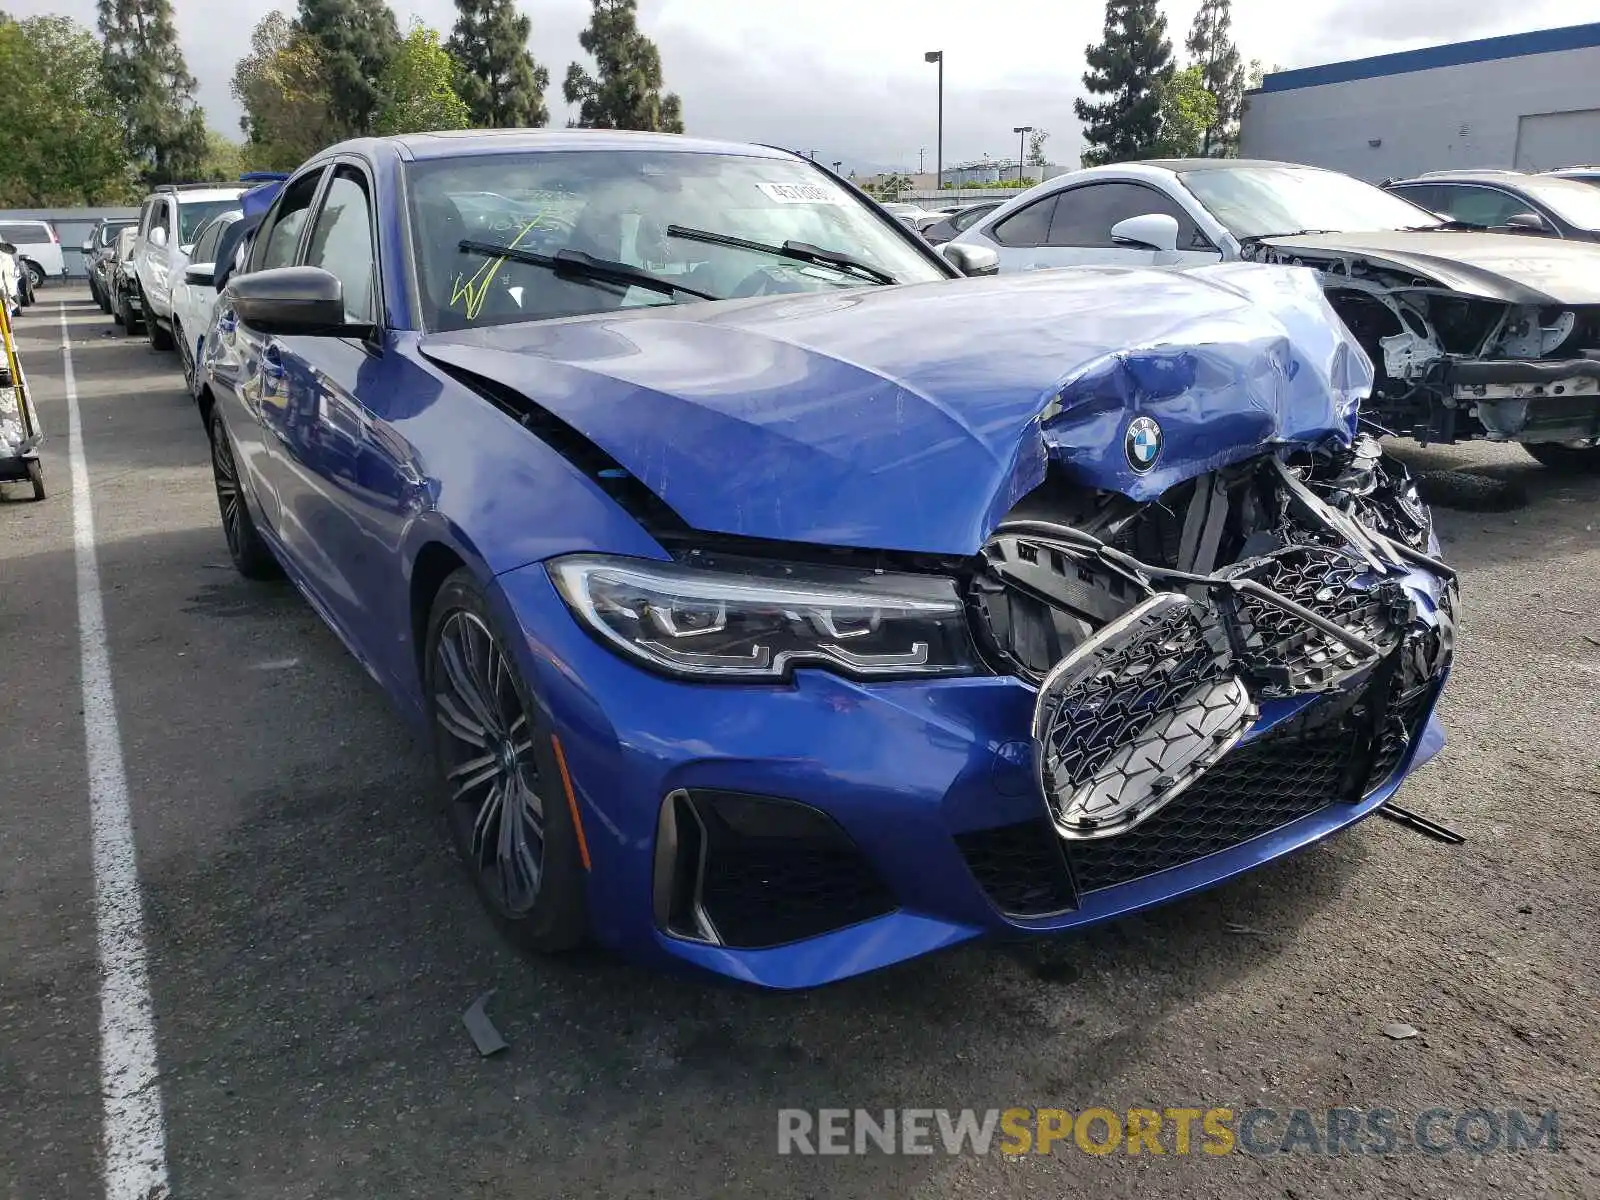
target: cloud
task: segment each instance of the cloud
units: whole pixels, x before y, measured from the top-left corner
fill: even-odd
[[[930,170],[934,161],[937,120],[936,68],[922,61],[925,49],[945,52],[944,162],[1015,155],[1017,124],[1049,128],[1051,160],[1073,163],[1081,143],[1071,101],[1082,91],[1083,49],[1101,36],[1103,8],[1091,0],[1008,0],[985,8],[964,0],[663,0],[640,0],[641,24],[661,49],[668,86],[682,95],[687,126],[694,134],[784,145],[865,173],[884,168],[915,169],[920,149]],[[1285,8],[1280,0],[1234,0],[1234,32],[1244,58],[1295,67],[1443,42],[1600,19],[1600,0],[1524,0],[1513,8],[1446,0],[1334,0],[1306,13]],[[294,5],[266,0],[182,0],[174,5],[183,48],[212,128],[237,137],[239,110],[228,89],[236,61],[248,50],[250,29],[269,11]],[[547,101],[557,124],[570,115],[559,90],[568,63],[582,55],[576,38],[588,18],[588,0],[522,0],[532,24],[531,50],[552,74]],[[403,29],[413,16],[446,32],[455,18],[452,0],[397,0],[393,5]],[[95,0],[10,0],[6,8],[16,17],[61,11],[93,27]],[[1167,0],[1168,32],[1178,56],[1199,0]]]

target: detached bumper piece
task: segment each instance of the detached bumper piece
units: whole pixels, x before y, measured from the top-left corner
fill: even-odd
[[[977,881],[1001,913],[1016,919],[1040,919],[1076,909],[1080,895],[1122,885],[1227,850],[1337,803],[1353,803],[1389,780],[1420,733],[1437,687],[1432,682],[1401,704],[1391,707],[1389,697],[1399,680],[1386,672],[1360,694],[1326,701],[1236,748],[1168,804],[1128,832],[1099,840],[1063,840],[1050,817],[958,835],[956,841]],[[1374,710],[1386,712],[1388,733],[1374,736]]]
[[[783,799],[701,789],[675,791],[664,801],[658,821],[654,900],[658,927],[675,936],[740,949],[769,948],[816,936],[893,912],[896,900],[846,833],[827,815],[807,805]]]
[[[1510,360],[1504,359],[1454,360],[1449,364],[1447,382],[1457,408],[1468,408],[1494,440],[1555,441],[1578,441],[1600,438],[1600,359],[1589,357],[1563,360]]]

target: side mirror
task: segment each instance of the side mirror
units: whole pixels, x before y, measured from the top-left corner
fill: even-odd
[[[190,264],[185,268],[184,277],[185,283],[192,285],[206,287],[214,287],[214,280],[215,264],[207,263],[203,264]]]
[[[971,277],[997,275],[999,270],[999,255],[991,248],[950,242],[939,248],[942,256],[964,275]]]
[[[167,231],[163,228],[158,226],[149,230],[148,235],[148,239],[151,245],[160,248],[164,248],[167,244]]]
[[[1510,216],[1504,222],[1505,228],[1522,232],[1543,234],[1549,232],[1549,226],[1541,216],[1530,211],[1517,213]]]
[[[353,325],[346,323],[341,280],[322,268],[301,266],[269,269],[231,278],[221,300],[224,305],[232,308],[238,319],[254,330],[265,334],[348,337],[366,337],[374,331],[371,325]]]
[[[0,241],[0,253],[4,253],[15,257],[18,253],[16,245],[8,241]]]
[[[1128,218],[1114,224],[1110,231],[1111,240],[1115,245],[1165,252],[1176,252],[1179,226],[1175,218],[1164,214],[1149,213]]]

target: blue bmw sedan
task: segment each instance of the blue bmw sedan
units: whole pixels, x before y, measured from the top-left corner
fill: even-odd
[[[574,130],[468,132],[353,141],[325,150],[288,179],[216,308],[198,388],[227,548],[244,576],[287,575],[433,747],[455,844],[489,912],[520,945],[552,953],[592,940],[640,960],[784,989],[819,985],[981,936],[1057,933],[1184,896],[1311,844],[1375,811],[1443,740],[1432,711],[1450,666],[1458,592],[1411,480],[1357,426],[1373,371],[1304,270],[1233,263],[1183,272],[1093,267],[998,277],[977,251],[935,252],[847,182],[783,150],[648,134]]]

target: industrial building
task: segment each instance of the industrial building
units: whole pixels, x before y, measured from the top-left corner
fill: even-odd
[[[1600,162],[1600,22],[1451,44],[1268,74],[1260,87],[1247,93],[1241,131],[1241,156],[1303,162],[1334,169],[1374,182],[1432,170],[1491,167],[1543,170],[1565,165]]]

